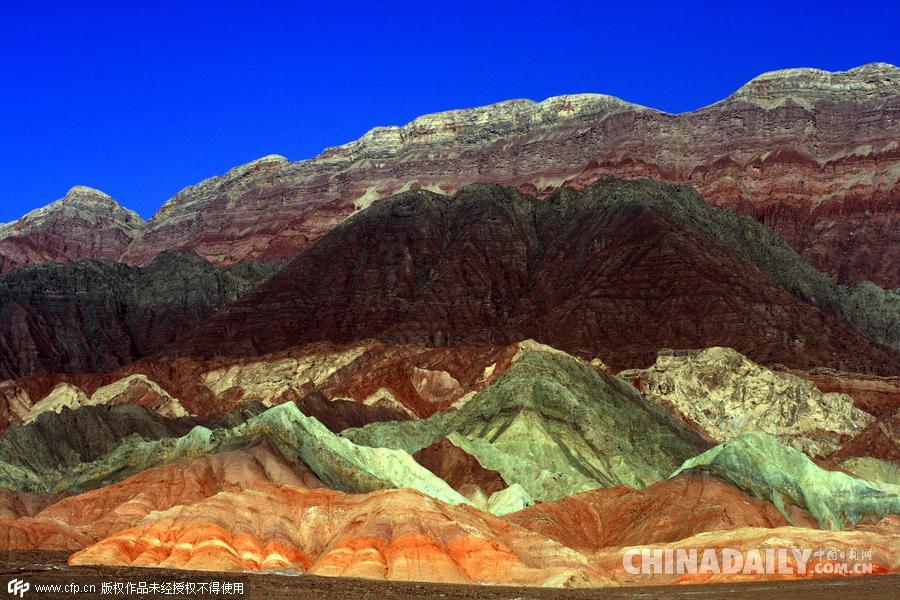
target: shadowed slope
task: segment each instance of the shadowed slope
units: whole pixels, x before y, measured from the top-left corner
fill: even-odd
[[[560,96],[539,103],[516,99],[488,106],[422,116],[402,127],[377,127],[356,141],[324,151],[317,159],[292,163],[280,156],[268,156],[187,188],[167,202],[128,251],[126,260],[143,265],[163,249],[185,248],[223,264],[241,260],[288,261],[357,210],[400,191],[422,189],[451,193],[472,182],[504,183],[543,196],[562,185],[584,186],[606,175],[634,178],[645,177],[694,185],[710,202],[749,214],[781,235],[810,262],[847,285],[870,279],[892,289],[900,286],[898,195],[898,123],[895,115],[900,103],[900,69],[878,62],[835,74],[815,69],[791,69],[761,75],[723,101],[689,113],[673,115],[594,93]]]
[[[112,369],[158,350],[182,336],[186,330],[212,315],[218,309],[239,297],[271,273],[272,269],[241,265],[219,270],[195,255],[171,252],[160,255],[146,267],[139,269],[115,263],[91,261],[59,265],[41,265],[0,275],[0,379],[10,379],[41,372],[80,372]]]
[[[542,202],[498,186],[469,186],[452,198],[422,192],[399,195],[353,217],[267,282],[199,327],[181,349],[183,353],[253,355],[316,340],[349,341],[371,337],[440,346],[465,342],[499,344],[531,338],[571,352],[601,357],[614,368],[646,366],[661,348],[730,346],[759,362],[811,367],[824,365],[851,371],[897,373],[898,352],[881,347],[843,324],[846,294],[804,263],[784,243],[750,219],[709,207],[689,188],[642,181],[605,180],[581,192],[562,190]]]

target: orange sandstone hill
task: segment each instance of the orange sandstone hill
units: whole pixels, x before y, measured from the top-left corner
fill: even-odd
[[[154,566],[220,571],[259,570],[382,579],[466,583],[500,583],[517,585],[594,586],[612,582],[576,551],[490,515],[468,508],[450,506],[412,491],[391,491],[357,496],[328,491],[269,485],[236,493],[221,494],[190,506],[159,513],[135,528],[124,530],[72,556],[72,565],[94,564]]]

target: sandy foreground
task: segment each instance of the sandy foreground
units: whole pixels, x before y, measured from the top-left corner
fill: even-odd
[[[756,600],[788,598],[794,600],[832,598],[847,600],[900,597],[900,575],[890,575],[775,582],[615,588],[571,590],[372,581],[362,579],[196,572],[152,569],[105,567],[71,567],[66,564],[67,553],[51,552],[0,553],[0,584],[5,592],[11,579],[26,581],[32,586],[21,598],[91,598],[95,597],[188,598],[254,598],[267,599],[307,598],[319,600],[359,598],[385,600],[414,598],[479,599],[515,599],[544,598],[556,599],[695,598],[752,598]],[[156,594],[143,592],[117,593],[110,586],[115,583],[141,585],[143,581],[149,590],[153,584],[174,586],[178,582],[194,584],[194,593]],[[61,585],[58,591],[38,591],[38,585]],[[235,592],[240,588],[235,584],[243,584],[243,594]],[[107,583],[106,594],[101,593]],[[88,586],[95,586],[91,593]]]

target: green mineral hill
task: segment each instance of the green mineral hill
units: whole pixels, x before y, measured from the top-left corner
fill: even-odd
[[[156,440],[183,436],[198,424],[213,428],[231,428],[262,412],[265,407],[258,403],[250,403],[229,413],[221,413],[202,419],[186,417],[171,418],[162,416],[140,406],[134,405],[109,406],[100,404],[83,406],[73,409],[66,406],[58,412],[50,411],[40,414],[32,423],[11,426],[0,433],[0,465],[14,465],[36,473],[62,471],[82,464],[98,460],[132,435],[136,440]]]
[[[474,456],[483,467],[498,472],[509,485],[519,484],[534,500],[553,500],[592,489],[622,485],[642,487],[663,479],[684,460],[709,448],[700,437],[643,397],[626,381],[601,373],[575,358],[558,351],[533,350],[524,352],[514,365],[487,389],[472,398],[457,411],[441,413],[420,421],[376,423],[342,433],[355,442],[366,446],[398,448],[413,453],[444,438]]]
[[[885,483],[896,486],[900,486],[900,464],[894,462],[871,457],[856,457],[845,460],[839,464],[842,468],[861,478],[866,479],[873,483]]]
[[[883,483],[876,483],[852,477],[844,473],[822,469],[800,452],[782,444],[768,434],[755,432],[743,434],[686,461],[672,476],[688,470],[700,470],[715,474],[757,497],[769,500],[790,520],[786,507],[788,503],[807,510],[824,529],[840,530],[855,525],[863,518],[880,519],[886,516],[900,514],[900,486]]]
[[[127,437],[109,452],[92,462],[66,467],[32,468],[0,460],[0,487],[28,491],[60,493],[100,487],[152,467],[187,460],[216,452],[246,447],[268,439],[286,458],[308,465],[324,483],[334,489],[356,494],[395,488],[411,488],[451,504],[473,504],[438,477],[417,463],[408,453],[401,450],[360,446],[331,432],[315,418],[304,415],[294,403],[286,403],[270,409],[234,428],[210,429],[199,425],[182,437],[147,440],[135,434]],[[521,488],[515,486],[496,493],[484,502],[483,508],[502,514],[519,510],[534,502]]]

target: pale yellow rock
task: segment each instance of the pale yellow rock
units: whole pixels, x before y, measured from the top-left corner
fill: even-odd
[[[400,402],[389,389],[382,387],[377,390],[363,401],[365,405],[377,407],[382,407],[400,411],[405,413],[412,418],[418,418],[418,416],[411,410]]]
[[[371,342],[367,342],[342,351],[315,353],[311,353],[302,357],[238,363],[203,373],[203,381],[215,395],[220,397],[233,388],[243,388],[245,400],[256,399],[268,406],[273,405],[279,397],[289,391],[318,386],[340,369],[348,366],[364,354],[371,346]]]
[[[697,352],[660,352],[655,364],[644,370],[632,370],[619,374],[628,379],[639,379],[644,395],[665,408],[676,411],[711,437],[720,442],[729,440],[744,432],[763,432],[774,436],[781,442],[812,456],[829,454],[837,449],[840,437],[844,435],[854,436],[875,420],[873,416],[855,407],[851,397],[841,393],[822,393],[810,381],[785,373],[777,373],[754,363],[733,349],[714,347]]]
[[[873,483],[885,483],[900,487],[900,465],[896,462],[878,459],[871,457],[855,457],[842,461],[839,465],[844,469],[860,477],[868,480]]]
[[[315,160],[320,163],[338,163],[369,159],[378,167],[381,160],[409,151],[429,151],[437,157],[452,159],[461,149],[475,144],[487,145],[510,136],[533,130],[539,130],[550,125],[598,120],[626,110],[641,111],[645,108],[611,96],[599,94],[574,94],[552,97],[540,102],[523,99],[509,100],[486,106],[424,115],[402,126],[375,127],[357,140],[344,145],[327,149]]]
[[[73,410],[88,403],[88,399],[85,393],[75,386],[65,383],[61,383],[52,389],[50,393],[38,402],[33,405],[23,419],[23,423],[31,423],[41,414],[45,412],[61,412],[65,407]]]
[[[13,422],[22,422],[28,414],[31,408],[31,400],[28,393],[13,381],[5,381],[0,384],[0,402],[4,402],[7,408],[7,411]]]
[[[457,398],[463,394],[464,390],[458,381],[449,373],[445,371],[430,370],[414,367],[411,379],[411,383],[416,391],[421,397],[429,399],[433,401],[441,401],[453,398]]]
[[[171,396],[155,382],[148,379],[145,375],[137,374],[122,379],[111,384],[100,388],[92,395],[88,403],[94,405],[144,404],[138,400],[149,394],[160,397],[155,403],[147,408],[163,416],[175,418],[188,416],[188,412],[179,400]]]

